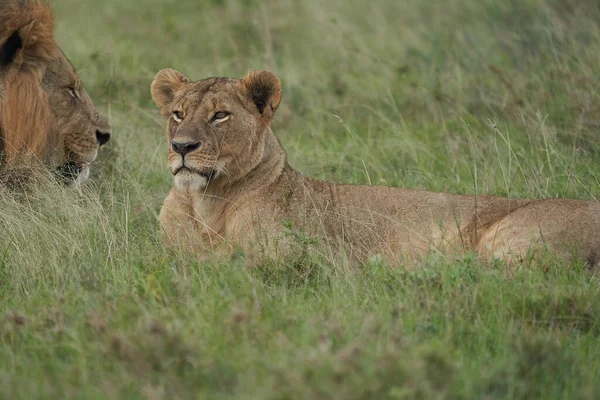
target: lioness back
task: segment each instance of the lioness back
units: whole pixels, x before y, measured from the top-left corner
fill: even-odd
[[[54,38],[54,19],[52,11],[45,2],[33,0],[5,0],[0,2],[0,155],[3,166],[18,168],[39,163],[51,168],[66,182],[83,181],[89,176],[89,166],[96,159],[99,148],[110,140],[111,129],[107,119],[98,113],[74,68],[57,45]]]
[[[272,255],[285,254],[295,243],[290,231],[302,231],[359,261],[376,254],[383,254],[389,262],[417,259],[434,250],[454,254],[472,250],[485,257],[498,257],[512,261],[522,259],[530,252],[546,245],[568,258],[573,254],[594,265],[599,262],[600,236],[594,231],[599,222],[600,206],[597,202],[570,200],[526,200],[484,196],[471,196],[387,187],[330,184],[305,177],[290,167],[284,150],[269,127],[281,100],[280,80],[268,71],[253,71],[243,79],[213,78],[193,82],[177,71],[168,69],[159,72],[152,85],[152,95],[167,121],[169,146],[168,161],[175,183],[162,208],[160,217],[168,242],[202,254],[214,251],[220,252],[238,246],[246,247],[257,246]]]

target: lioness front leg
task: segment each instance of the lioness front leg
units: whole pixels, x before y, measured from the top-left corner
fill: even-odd
[[[205,231],[199,231],[191,226],[186,226],[178,225],[174,230],[172,226],[165,226],[163,223],[163,233],[164,241],[169,249],[182,250],[184,253],[195,254],[200,261],[205,261],[228,256],[232,253],[233,246],[223,238]],[[172,235],[175,231],[175,236]]]

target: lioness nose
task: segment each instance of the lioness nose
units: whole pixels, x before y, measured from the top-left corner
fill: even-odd
[[[201,144],[201,142],[190,142],[182,143],[173,141],[172,143],[172,147],[175,152],[183,156],[187,155],[186,154],[199,148]]]
[[[96,137],[99,144],[101,146],[105,144],[110,140],[111,134],[107,132],[103,132],[99,130],[97,130],[96,133]]]

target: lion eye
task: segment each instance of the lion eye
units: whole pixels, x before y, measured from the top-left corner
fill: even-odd
[[[229,117],[230,115],[231,114],[225,111],[219,111],[214,114],[211,120],[213,122],[223,122],[227,120]]]
[[[172,115],[173,119],[178,123],[180,123],[183,119],[184,117],[183,112],[179,111],[174,111]]]
[[[69,88],[68,90],[70,95],[75,99],[78,99],[79,97],[79,96],[75,88]]]

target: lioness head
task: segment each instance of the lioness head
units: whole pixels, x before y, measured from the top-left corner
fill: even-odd
[[[74,68],[57,45],[53,37],[54,23],[52,11],[46,4],[38,1],[6,0],[0,4],[0,150],[5,164],[12,166],[39,161],[57,170],[62,178],[68,182],[75,180],[81,181],[89,177],[89,164],[95,160],[100,147],[110,140],[111,129],[107,119],[98,113]]]
[[[280,102],[282,93],[279,79],[273,74],[267,71],[256,71],[249,73],[244,79],[220,78],[211,78],[192,82],[181,73],[171,69],[165,69],[158,73],[152,85],[152,96],[167,121],[167,130],[169,141],[168,163],[177,187],[201,190],[209,185],[230,184],[239,180],[258,165],[262,158],[265,144],[264,135]]]

